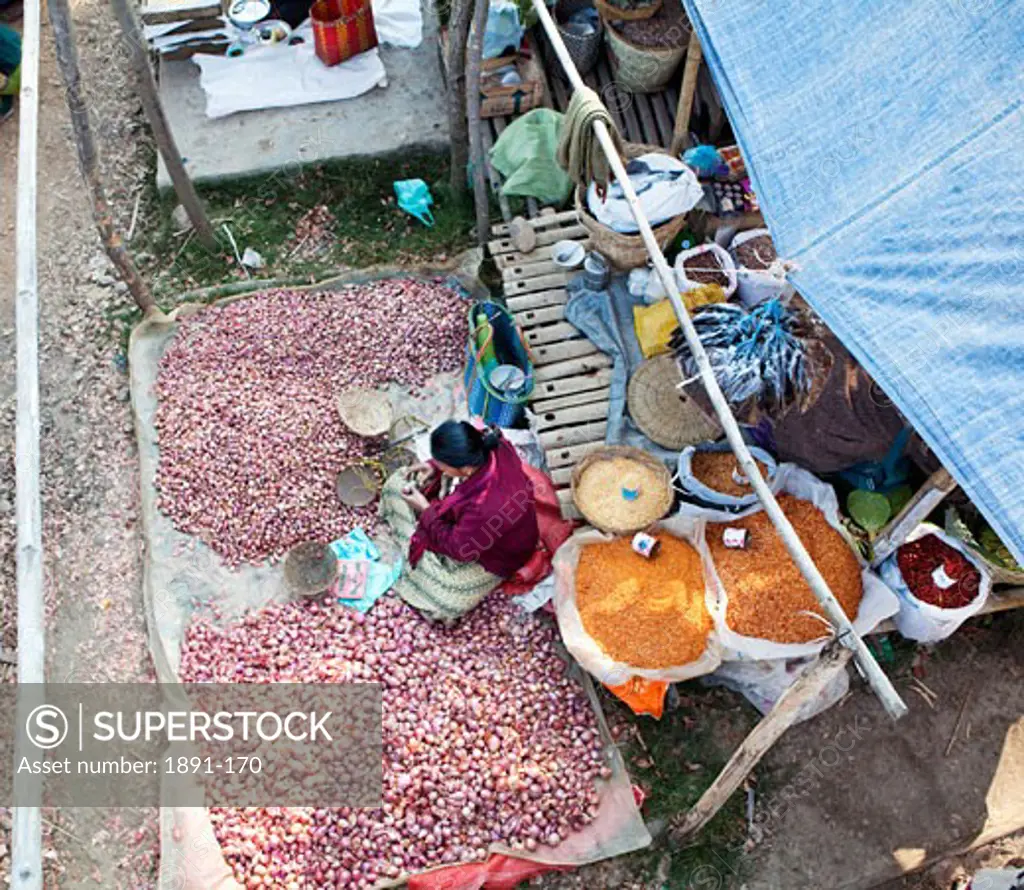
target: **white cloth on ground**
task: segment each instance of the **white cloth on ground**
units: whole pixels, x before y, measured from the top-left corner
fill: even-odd
[[[192,58],[201,70],[200,82],[207,97],[206,115],[210,118],[218,118],[242,111],[293,106],[352,98],[367,92],[377,86],[386,86],[387,75],[376,48],[362,53],[338,65],[326,67],[315,54],[311,24],[307,21],[293,32],[304,37],[304,43],[297,45],[249,46],[241,57],[197,55]]]

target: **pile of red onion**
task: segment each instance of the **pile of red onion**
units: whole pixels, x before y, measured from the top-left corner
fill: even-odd
[[[365,616],[339,605],[304,602],[270,607],[222,629],[209,616],[196,619],[187,631],[180,674],[182,682],[324,682],[367,681],[383,683],[383,807],[369,810],[286,808],[210,810],[216,834],[237,880],[246,888],[371,888],[375,883],[436,866],[485,859],[489,845],[498,841],[518,851],[554,845],[593,821],[599,808],[595,779],[609,777],[594,713],[580,685],[565,676],[566,665],[556,651],[557,632],[551,624],[520,613],[506,598],[494,594],[451,630],[426,621],[395,597],[385,597]]]
[[[159,400],[156,418],[160,456],[158,477],[159,507],[181,531],[201,538],[231,565],[283,556],[291,546],[309,540],[334,540],[355,526],[374,527],[375,507],[352,509],[340,504],[334,489],[337,472],[365,451],[366,443],[343,427],[334,402],[339,391],[352,386],[380,386],[391,380],[415,390],[439,372],[456,370],[463,362],[466,304],[459,294],[439,281],[392,279],[326,293],[275,291],[207,309],[183,322],[162,358],[155,392]]]

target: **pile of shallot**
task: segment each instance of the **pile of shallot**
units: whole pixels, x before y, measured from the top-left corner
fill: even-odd
[[[157,482],[160,508],[182,532],[201,538],[232,566],[282,556],[293,545],[310,540],[332,541],[358,524],[373,529],[376,507],[353,509],[340,504],[334,489],[337,472],[365,452],[366,443],[342,426],[335,404],[339,391],[352,386],[376,387],[392,381],[415,390],[439,372],[458,369],[463,361],[466,304],[459,294],[439,281],[392,279],[325,293],[275,291],[209,308],[184,321],[161,361],[156,388],[158,407],[156,418],[160,459]]]
[[[485,859],[489,845],[498,841],[518,851],[556,845],[594,820],[599,802],[595,779],[609,777],[595,717],[581,686],[565,675],[565,663],[556,652],[557,631],[548,623],[520,614],[505,598],[495,594],[450,630],[426,621],[399,600],[386,596],[365,616],[340,606],[304,602],[270,607],[223,628],[210,617],[197,618],[187,632],[180,674],[182,682],[318,682],[371,681],[383,684],[383,807],[367,810],[309,808],[213,809],[211,815],[218,840],[237,880],[246,888],[343,888],[366,890],[376,883],[436,866]]]

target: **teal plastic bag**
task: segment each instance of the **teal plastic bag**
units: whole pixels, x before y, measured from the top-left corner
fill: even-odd
[[[569,177],[556,161],[556,154],[563,118],[562,114],[546,108],[532,110],[514,121],[503,132],[491,150],[490,159],[493,167],[503,178],[502,193],[507,196],[535,197],[544,205],[561,206],[567,200],[571,187]]]
[[[393,186],[399,207],[429,227],[433,226],[435,221],[430,208],[434,202],[428,186],[422,179],[408,179],[410,180],[394,181]]]

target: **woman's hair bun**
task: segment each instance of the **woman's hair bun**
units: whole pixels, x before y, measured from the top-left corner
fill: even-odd
[[[488,453],[496,449],[500,442],[500,435],[495,427],[489,427],[481,433],[481,447],[484,452]]]

